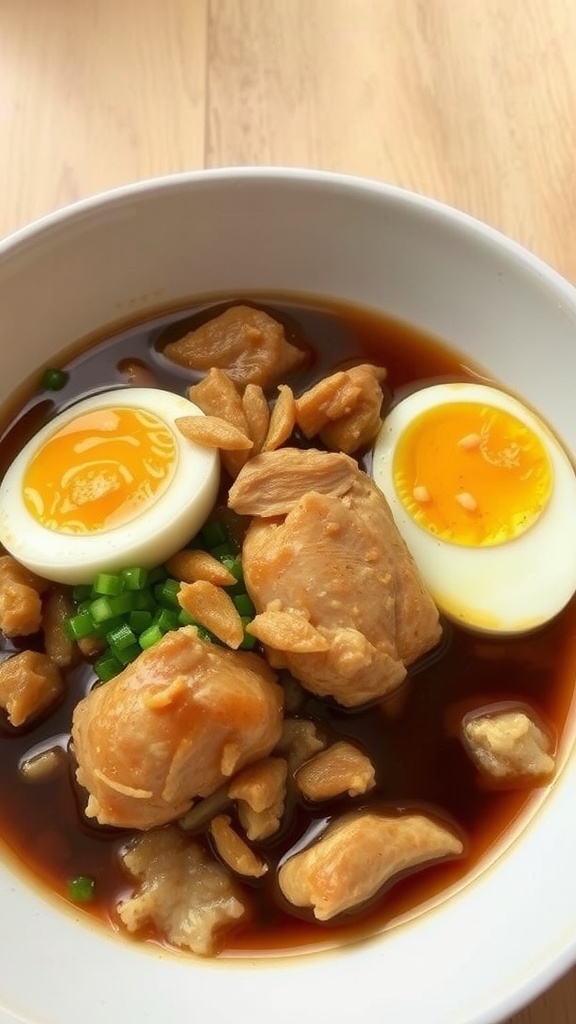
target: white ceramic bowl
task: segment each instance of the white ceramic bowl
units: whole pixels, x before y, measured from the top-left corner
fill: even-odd
[[[127,187],[75,205],[21,231],[0,244],[0,399],[5,398],[36,366],[51,361],[71,343],[123,318],[203,294],[272,291],[334,297],[381,310],[439,336],[532,402],[576,451],[576,291],[539,261],[502,236],[466,216],[424,198],[368,181],[299,170],[234,169],[181,175]],[[556,782],[475,879],[438,906],[376,938],[339,951],[285,959],[205,961],[157,953],[114,937],[25,882],[7,859],[0,862],[0,1021],[42,1024],[179,1024],[190,1019],[215,1024],[231,1015],[242,1024],[285,1024],[313,1020],[344,1024],[356,1019],[366,1024],[487,1024],[503,1019],[540,992],[576,960],[576,900],[572,898],[576,842],[576,770],[571,723],[560,754],[563,767]]]

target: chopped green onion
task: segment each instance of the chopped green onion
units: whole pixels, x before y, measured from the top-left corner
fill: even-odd
[[[44,372],[41,378],[40,384],[42,389],[53,391],[59,391],[65,386],[69,378],[69,374],[63,370],[55,368],[47,368]]]
[[[123,667],[119,660],[107,649],[94,663],[94,670],[101,682],[107,682],[119,673]]]
[[[162,583],[158,583],[154,588],[154,595],[158,603],[168,608],[179,608],[178,595],[181,586],[180,581],[171,578],[167,578]]]
[[[166,578],[168,574],[163,566],[159,566],[149,571],[147,585],[151,587],[156,583],[160,582]]]
[[[208,548],[211,549],[219,545],[225,544],[229,538],[228,531],[222,523],[218,522],[211,522],[204,525],[200,532],[200,536]]]
[[[154,617],[153,621],[153,625],[157,625],[162,631],[164,633],[178,628],[179,624],[179,613],[176,609],[160,608]]]
[[[68,886],[68,894],[70,899],[78,903],[89,902],[94,898],[95,880],[87,876],[79,876],[69,881]]]
[[[244,629],[244,638],[239,647],[244,650],[249,650],[253,649],[257,641],[255,637],[250,634],[246,632],[246,627],[248,623],[252,620],[252,616],[241,616],[242,622]]]
[[[247,593],[243,593],[233,597],[233,602],[237,610],[241,617],[247,617],[250,619],[254,618],[255,610],[253,603]]]
[[[141,633],[138,640],[139,645],[142,650],[146,650],[156,644],[161,639],[164,634],[162,630],[157,623],[155,623]]]
[[[106,634],[106,638],[115,655],[119,658],[119,652],[137,643],[137,637],[130,627],[126,623],[122,623],[121,625],[113,629]]]
[[[185,609],[181,609],[181,610],[178,614],[178,619],[179,625],[183,626],[192,625],[196,625],[196,621],[192,615]]]
[[[73,587],[72,594],[74,602],[78,605],[84,601],[92,599],[95,596],[92,591],[92,586],[89,584],[78,584]]]
[[[229,543],[225,543],[215,547],[210,550],[210,554],[215,558],[221,561],[226,558],[235,558],[235,552]]]
[[[131,591],[133,611],[145,611],[154,612],[157,608],[157,602],[151,589],[147,587],[140,591]]]
[[[70,616],[65,623],[65,631],[69,639],[73,641],[79,640],[91,634],[94,628],[94,622],[89,610],[83,610],[74,615]]]
[[[226,555],[219,559],[221,562],[235,578],[238,583],[243,583],[244,581],[241,555]]]
[[[94,595],[116,596],[122,593],[124,586],[124,581],[121,575],[107,573],[99,573],[96,577],[93,586],[93,591]]]
[[[122,616],[133,610],[134,606],[134,593],[127,591],[109,599],[110,606],[114,615],[118,615]]]
[[[115,647],[111,649],[123,667],[125,667],[137,658],[141,652],[141,648],[138,642],[121,650]]]
[[[149,572],[145,569],[138,566],[133,568],[128,568],[123,570],[121,575],[126,589],[132,591],[142,591],[147,585],[149,577]]]
[[[135,609],[128,614],[127,623],[130,628],[137,636],[151,625],[153,619],[151,610],[141,609]]]
[[[95,624],[104,623],[107,619],[111,619],[116,615],[111,606],[111,600],[105,596],[100,596],[91,602],[89,610]]]

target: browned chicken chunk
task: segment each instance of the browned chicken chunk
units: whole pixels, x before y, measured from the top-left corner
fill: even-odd
[[[8,637],[29,635],[39,631],[42,621],[41,595],[48,585],[46,581],[35,575],[9,555],[2,555],[0,559],[0,630]]]
[[[536,777],[548,778],[555,770],[552,739],[536,722],[526,708],[508,708],[468,716],[463,724],[463,736],[465,747],[475,764],[484,775],[497,781],[513,784],[523,780],[532,780]]]
[[[348,708],[383,697],[405,679],[406,667],[439,642],[440,630],[438,612],[423,585],[414,562],[397,529],[383,494],[349,456],[310,450],[296,453],[290,448],[259,455],[243,469],[230,493],[230,505],[237,511],[257,515],[250,524],[243,547],[243,563],[246,586],[258,614],[246,629],[263,643],[273,666],[287,668],[309,690],[322,697],[330,696]],[[322,480],[322,469],[326,466],[326,481]]]
[[[286,340],[283,326],[263,311],[249,306],[237,305],[230,308],[180,339],[167,345],[164,349],[164,355],[169,359],[187,368],[198,371],[214,368],[224,369],[235,382],[243,385],[253,383],[266,388],[285,378],[303,363],[306,354]]]
[[[45,653],[27,650],[11,656],[0,663],[0,706],[6,710],[9,722],[16,727],[22,726],[53,705],[61,696],[64,690],[64,683],[59,669]]]
[[[386,370],[370,364],[362,364],[326,377],[296,400],[296,421],[307,438],[318,435],[328,449],[351,454],[374,439],[382,424],[381,411],[383,396],[380,384],[386,377]]]
[[[327,800],[346,793],[351,796],[363,795],[375,786],[375,769],[370,759],[355,746],[347,741],[338,741],[314,757],[298,769],[295,776],[297,786],[301,793],[311,801]]]
[[[252,653],[226,650],[200,640],[193,626],[169,633],[107,684],[96,688],[75,708],[72,731],[78,782],[90,792],[86,814],[104,824],[132,828],[149,829],[185,814],[195,797],[209,795],[243,766],[268,754],[279,740],[282,722],[282,691],[264,660]]]
[[[463,842],[447,828],[420,814],[407,814],[393,817],[359,810],[334,821],[316,842],[288,859],[280,868],[278,878],[281,891],[287,900],[296,906],[311,908],[317,920],[326,921],[345,911],[358,907],[376,894],[382,886],[400,872],[444,858],[457,856],[463,852]]]
[[[150,832],[133,840],[122,859],[127,870],[140,884],[133,897],[117,905],[119,916],[127,930],[134,933],[151,924],[166,941],[175,946],[186,948],[199,955],[213,956],[219,949],[226,933],[248,914],[246,898],[225,868],[212,858],[199,843],[187,838],[175,826]]]

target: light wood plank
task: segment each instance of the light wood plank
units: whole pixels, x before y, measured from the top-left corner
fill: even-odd
[[[204,154],[207,0],[0,0],[0,236],[43,214],[85,196],[134,180],[203,165]]]
[[[211,165],[264,163],[313,166],[370,176],[416,190],[451,203],[491,223],[522,242],[576,282],[576,233],[568,226],[567,211],[576,208],[574,156],[576,149],[576,6],[572,0],[554,0],[545,4],[534,0],[272,0],[210,0],[208,161]]]

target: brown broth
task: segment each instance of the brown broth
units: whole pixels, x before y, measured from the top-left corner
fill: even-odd
[[[377,790],[360,800],[338,800],[314,810],[291,798],[283,831],[261,847],[273,868],[313,824],[352,807],[369,805],[425,809],[458,827],[465,841],[465,856],[455,861],[430,867],[397,881],[376,899],[368,910],[326,927],[288,912],[276,887],[274,870],[251,888],[256,911],[253,921],[230,938],[227,952],[279,951],[302,948],[327,941],[349,942],[374,932],[434,897],[466,876],[516,820],[533,795],[533,790],[490,791],[479,786],[477,776],[458,739],[454,724],[463,710],[502,700],[530,703],[557,739],[563,734],[572,700],[576,658],[576,605],[575,601],[552,623],[535,635],[512,640],[483,639],[445,623],[442,647],[412,669],[398,697],[401,706],[393,713],[393,704],[350,712],[302,693],[298,715],[316,720],[331,738],[350,737],[362,746],[377,766]],[[72,709],[95,680],[89,665],[68,673],[66,698],[57,710],[30,728],[15,731],[5,724],[0,727],[0,836],[25,870],[53,891],[66,897],[68,880],[83,874],[95,878],[97,898],[84,909],[114,923],[114,905],[132,886],[119,865],[119,851],[131,834],[92,825],[81,813],[84,797],[75,784],[71,761],[50,780],[40,783],[24,782],[17,766],[27,752],[56,743],[68,747]],[[437,381],[476,379],[453,352],[405,325],[351,307],[268,300],[257,302],[285,324],[288,337],[311,352],[306,368],[289,379],[296,393],[340,367],[357,360],[376,362],[388,368],[387,395],[391,403],[415,388]],[[141,366],[152,372],[159,386],[183,393],[192,375],[168,363],[160,354],[163,342],[221,310],[227,304],[205,305],[173,313],[122,330],[74,356],[67,365],[70,381],[62,392],[30,394],[0,440],[0,475],[27,439],[53,415],[81,397],[128,383]],[[15,649],[11,641],[0,642],[0,658]]]

